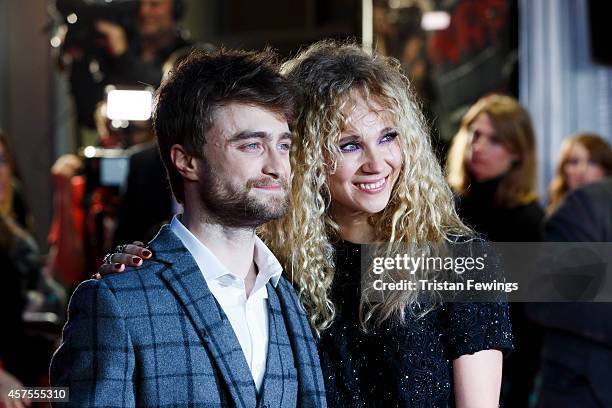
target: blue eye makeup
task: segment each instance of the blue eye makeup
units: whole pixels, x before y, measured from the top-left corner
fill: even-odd
[[[348,142],[343,143],[339,146],[342,153],[343,152],[353,152],[362,149],[362,144],[356,139]],[[397,131],[391,131],[386,133],[378,139],[378,144],[385,144],[393,142],[398,136]]]

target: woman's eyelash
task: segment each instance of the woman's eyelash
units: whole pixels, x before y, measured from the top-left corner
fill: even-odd
[[[398,134],[395,130],[384,135],[381,139],[381,141],[385,141],[387,142],[395,139],[396,137],[397,139]]]
[[[343,143],[340,147],[340,150],[345,151],[352,151],[357,150],[360,146],[358,142],[349,142],[344,144]],[[350,146],[355,146],[351,148],[347,148]]]

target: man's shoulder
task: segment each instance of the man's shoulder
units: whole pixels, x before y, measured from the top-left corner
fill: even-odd
[[[610,201],[612,201],[612,178],[608,178],[599,182],[587,184],[587,185],[581,188],[576,190],[574,193],[578,196],[588,197],[590,199],[596,200],[600,200],[606,198]]]
[[[94,279],[83,281],[75,290],[72,296],[71,303],[88,303],[104,296],[109,292],[115,298],[118,292],[123,292],[127,291],[134,292],[144,292],[160,285],[159,273],[169,266],[166,264],[152,260],[145,263],[141,268],[127,267],[124,272],[107,275],[98,280]]]
[[[152,259],[150,260],[145,260],[144,264],[140,267],[126,267],[124,272],[116,273],[102,277],[102,281],[112,290],[118,288],[143,286],[143,290],[148,284],[159,281],[159,273],[169,267],[168,264]]]
[[[600,182],[588,184],[569,193],[555,213],[550,217],[554,219],[556,215],[563,215],[565,214],[573,216],[589,216],[599,218],[603,216],[609,216],[612,208],[612,177]]]

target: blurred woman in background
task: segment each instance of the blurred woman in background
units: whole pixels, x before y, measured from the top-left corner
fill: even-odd
[[[528,113],[513,97],[500,95],[491,95],[482,98],[471,107],[462,119],[461,127],[454,139],[447,162],[448,180],[458,198],[458,212],[465,222],[479,232],[485,234],[491,241],[540,241],[542,237],[542,223],[544,214],[537,201],[536,184],[536,158],[534,133]]]
[[[464,222],[494,242],[533,242],[542,240],[544,213],[537,201],[536,184],[536,157],[534,133],[530,118],[525,109],[512,97],[494,94],[480,98],[463,117],[460,129],[453,141],[447,163],[448,180],[456,195],[458,203],[457,210]],[[530,394],[534,387],[534,380],[539,368],[539,356],[541,341],[541,329],[528,321],[523,304],[516,303],[510,305],[515,345],[515,350],[505,362],[502,395],[503,406],[512,407],[527,407]]]
[[[29,406],[28,400],[15,400],[8,398],[8,390],[22,388],[24,384],[29,386],[36,385],[35,374],[32,369],[32,352],[28,348],[23,313],[27,304],[27,292],[37,288],[41,277],[41,272],[38,249],[34,241],[25,229],[29,218],[19,185],[14,175],[13,159],[10,153],[6,135],[0,131],[0,307],[3,319],[3,332],[0,339],[0,406]]]
[[[612,175],[612,150],[609,144],[599,135],[588,133],[579,133],[568,139],[563,144],[555,175],[549,186],[549,201],[546,211],[549,215],[557,208],[567,193],[585,184],[595,182]]]
[[[30,230],[32,221],[19,182],[16,177],[14,163],[9,147],[8,139],[5,133],[0,129],[0,214],[13,220],[22,228]]]

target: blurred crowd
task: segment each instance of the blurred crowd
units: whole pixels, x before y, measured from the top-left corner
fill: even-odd
[[[0,389],[45,385],[49,359],[59,339],[68,296],[77,285],[95,273],[104,255],[116,245],[138,240],[146,242],[154,231],[180,209],[170,193],[149,120],[109,119],[106,95],[109,87],[144,90],[143,84],[156,88],[165,73],[194,47],[178,24],[184,8],[179,0],[142,0],[136,13],[133,33],[114,21],[95,21],[97,51],[91,56],[74,41],[68,41],[58,57],[69,76],[80,126],[95,128],[90,149],[59,157],[51,169],[53,180],[53,221],[48,236],[49,252],[42,257],[31,235],[33,222],[20,186],[21,181],[11,154],[9,138],[0,132],[0,263],[2,267],[1,301],[10,335],[0,336]],[[584,217],[612,218],[612,149],[603,136],[585,132],[566,136],[546,198],[536,191],[537,145],[529,114],[513,97],[493,93],[477,100],[465,114],[453,140],[446,162],[448,181],[456,195],[457,211],[467,224],[494,242],[583,241],[609,241],[612,233],[597,223],[594,231],[586,231],[588,220],[576,221],[586,207]],[[565,310],[549,310],[545,317],[525,304],[511,304],[511,314],[517,349],[504,361],[503,404],[509,407],[535,406],[543,401],[554,401],[569,385],[578,401],[585,401],[600,393],[609,393],[599,375],[612,375],[612,370],[594,373],[574,361],[575,354],[599,353],[611,362],[612,333],[600,333],[586,324],[581,330],[571,325],[572,314]],[[612,311],[603,309],[592,318],[612,320]],[[93,60],[100,62],[96,70],[90,69]]]

